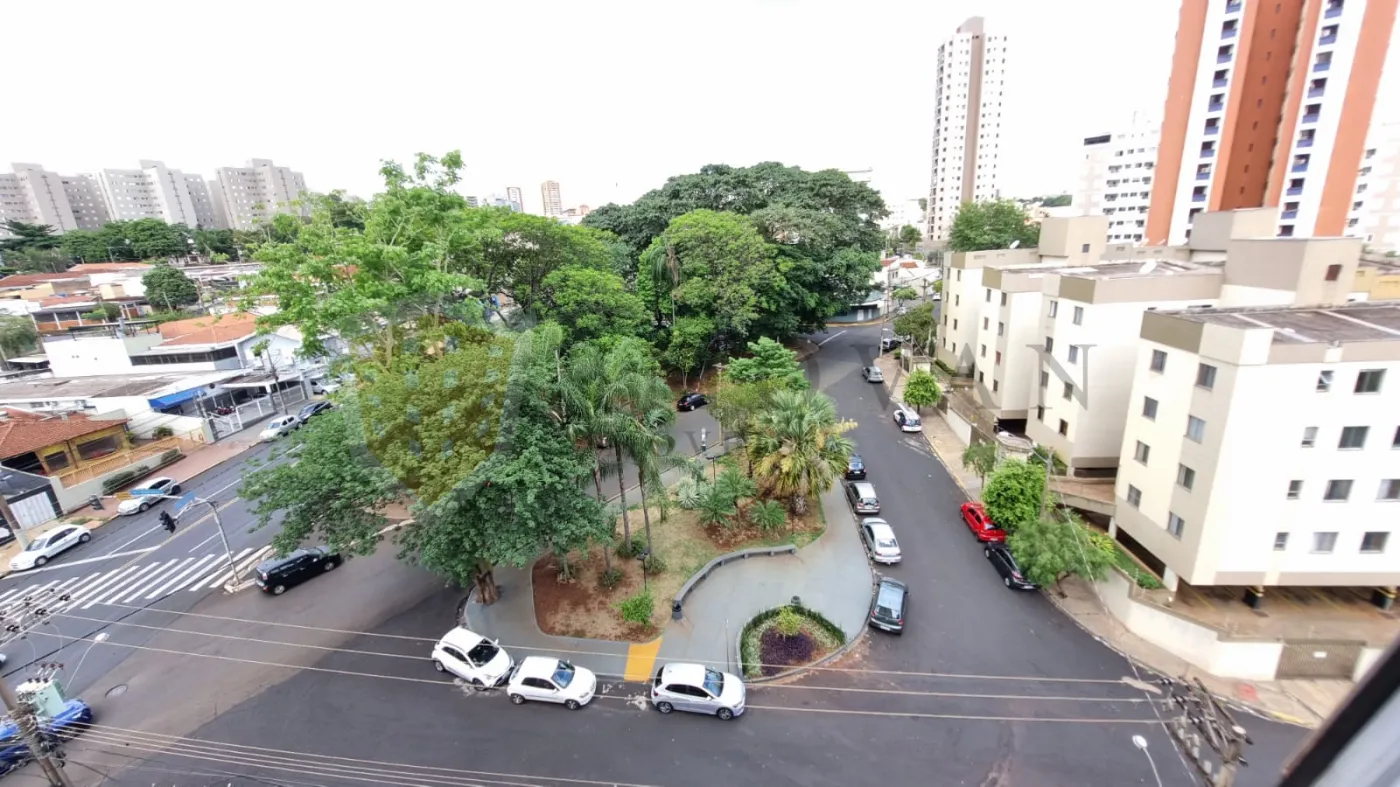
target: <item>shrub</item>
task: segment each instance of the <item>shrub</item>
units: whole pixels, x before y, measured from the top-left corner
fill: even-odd
[[[160,426],[153,430],[152,435],[154,439],[159,440],[168,438],[173,436],[174,433],[172,428],[168,426]]]
[[[676,484],[674,492],[677,503],[682,509],[692,510],[696,508],[705,493],[707,486],[698,482],[694,478],[684,477]]]
[[[758,501],[751,505],[747,513],[749,520],[762,531],[769,532],[782,528],[786,523],[786,513],[781,502],[771,501]]]
[[[650,554],[643,562],[643,569],[646,574],[653,575],[664,573],[667,569],[667,565],[664,559],[658,555],[654,554]]]
[[[1107,534],[1086,528],[1090,541],[1096,549],[1117,560],[1117,545],[1114,539]]]
[[[601,587],[607,590],[611,590],[615,589],[623,577],[623,573],[620,569],[612,568],[599,575],[599,583]]]
[[[773,627],[782,635],[786,637],[793,637],[800,631],[803,620],[802,615],[791,606],[785,606],[779,610]]]
[[[103,494],[109,494],[123,487],[144,475],[150,472],[151,468],[145,465],[141,465],[136,467],[120,472],[105,479],[102,484]]]
[[[649,590],[644,590],[624,600],[618,604],[622,619],[626,622],[649,626],[654,609],[654,600]]]
[[[645,540],[642,535],[634,534],[629,542],[620,542],[616,550],[616,554],[620,557],[626,559],[631,559],[642,553],[645,549]]]
[[[183,456],[182,452],[177,449],[172,448],[162,453],[159,460],[162,465],[167,465],[176,461]]]

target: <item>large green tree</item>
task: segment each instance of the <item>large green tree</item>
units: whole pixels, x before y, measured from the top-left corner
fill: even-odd
[[[796,352],[769,338],[763,337],[747,344],[749,356],[731,358],[724,373],[726,382],[748,383],[772,381],[782,388],[805,389],[809,384],[798,361]]]
[[[949,236],[949,249],[955,252],[965,252],[1011,248],[1013,243],[1025,248],[1035,247],[1039,238],[1039,225],[1031,223],[1029,216],[1014,199],[993,201],[963,204],[955,217]]]
[[[610,336],[637,336],[649,321],[649,314],[641,299],[627,288],[621,276],[611,271],[572,265],[553,271],[542,280],[537,309],[543,318],[557,322],[565,330],[567,343],[571,345]]]
[[[1114,562],[1114,557],[1094,544],[1088,529],[1071,517],[1039,517],[1022,524],[1008,536],[1007,542],[1018,564],[1028,579],[1043,586],[1054,584],[1058,592],[1063,595],[1060,585],[1061,579],[1073,574],[1092,580],[1099,580],[1109,571]]]
[[[180,270],[163,263],[154,266],[142,276],[142,283],[145,289],[145,297],[150,303],[168,310],[174,310],[199,302],[200,298],[197,285]]]
[[[55,233],[54,228],[48,225],[34,224],[12,220],[7,220],[1,225],[11,237],[0,239],[0,252],[5,252],[7,257],[9,252],[17,252],[29,249],[54,249],[59,247],[61,237]]]
[[[60,273],[65,271],[73,264],[71,258],[60,249],[52,248],[29,247],[18,251],[10,252],[4,252],[4,261],[7,266],[11,266],[23,273]]]
[[[782,390],[774,393],[766,408],[756,416],[747,448],[754,466],[753,473],[760,486],[773,496],[787,499],[794,514],[805,513],[809,496],[828,490],[845,470],[854,446],[844,434],[854,428],[854,422],[838,420],[832,400],[824,394],[808,390]]]
[[[981,496],[988,515],[993,521],[1008,531],[1012,531],[1025,524],[1039,519],[1045,490],[1046,476],[1043,467],[1018,459],[1002,461],[991,474],[984,485]]]
[[[897,316],[893,322],[894,332],[908,343],[917,354],[932,355],[936,337],[935,304],[930,302],[911,307],[907,313]]]

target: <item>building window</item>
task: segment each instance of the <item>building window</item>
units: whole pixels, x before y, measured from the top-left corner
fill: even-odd
[[[1044,348],[1046,353],[1049,354],[1053,353],[1054,342],[1053,337],[1046,337],[1045,342]]]
[[[1332,383],[1334,374],[1333,370],[1324,370],[1319,373],[1317,381],[1316,388],[1316,392],[1329,392]]]
[[[956,295],[955,296],[955,307],[960,305],[960,294]]]
[[[1127,489],[1126,502],[1134,508],[1139,508],[1141,500],[1141,490],[1130,484]]]
[[[1069,401],[1072,397],[1074,387],[1072,382],[1063,382],[1063,398]]]
[[[1184,530],[1184,520],[1179,516],[1174,513],[1169,512],[1167,527],[1167,531],[1173,536],[1180,539]]]
[[[985,302],[991,302],[991,298],[992,292],[989,287],[985,292],[985,299],[984,297]]]
[[[1301,446],[1310,448],[1315,446],[1318,431],[1318,427],[1314,426],[1305,427],[1305,429],[1301,442]]]
[[[1083,306],[1074,306],[1072,321],[1074,325],[1083,325],[1084,310]]]
[[[978,382],[983,384],[984,380],[984,372],[980,371],[978,373]]]
[[[1303,480],[1290,480],[1288,486],[1287,499],[1291,500],[1295,500],[1299,499],[1303,488]]]
[[[1058,309],[1058,301],[1052,299],[1049,303],[1049,317],[1054,319],[1057,315]]]
[[[1070,345],[1068,349],[1068,362],[1072,364],[1077,364],[1079,352],[1079,345]]]
[[[1359,373],[1354,387],[1354,393],[1379,393],[1381,389],[1384,376],[1385,370],[1381,369],[1375,370],[1367,370]]]
[[[1365,426],[1349,426],[1342,429],[1338,445],[1339,449],[1348,450],[1363,449],[1368,435],[1369,427]]]
[[[1044,422],[1045,406],[1038,405],[1036,408],[1036,418],[1038,422]]]
[[[1150,397],[1143,397],[1142,416],[1151,420],[1155,420],[1158,408],[1158,401]]]
[[[1205,425],[1205,421],[1193,416],[1188,416],[1188,423],[1185,436],[1194,441],[1199,443],[1203,441]]]
[[[1049,380],[1049,373],[1046,371],[1042,371],[1040,375],[1040,388],[1047,388]]]
[[[1397,427],[1392,439],[1392,449],[1400,449],[1400,427]]]
[[[1006,292],[1002,292],[1000,298],[1000,306],[1006,306],[1008,301],[1008,295]]]
[[[1198,371],[1196,381],[1196,386],[1212,391],[1215,381],[1217,368],[1211,365],[1202,363],[1198,367]]]
[[[1273,549],[1276,551],[1285,551],[1287,546],[1289,536],[1289,532],[1277,532],[1275,536]]]
[[[1360,549],[1361,553],[1384,553],[1388,540],[1388,532],[1382,532],[1374,531],[1364,533]]]
[[[999,391],[999,381],[994,378],[992,390],[994,393]]]
[[[1380,483],[1377,499],[1383,501],[1395,501],[1400,500],[1400,479],[1383,479]]]
[[[1332,264],[1328,266],[1325,276],[1325,281],[1332,282],[1338,281],[1342,270],[1342,265],[1338,264]]]
[[[983,330],[986,330],[989,326],[989,318],[985,317],[984,316],[983,323]]]
[[[1067,436],[1068,430],[1068,422],[1063,419],[1059,419],[1058,433],[1063,436]]]
[[[1324,495],[1324,501],[1342,502],[1348,500],[1353,482],[1351,479],[1335,480],[1329,480]]]
[[[1178,471],[1177,482],[1179,485],[1188,490],[1192,490],[1194,485],[1195,475],[1195,470],[1184,465],[1179,465]]]
[[[1140,441],[1136,441],[1134,458],[1140,463],[1146,465],[1148,462],[1150,454],[1150,446]]]
[[[995,351],[995,364],[1000,365],[1002,361],[1002,355],[1001,351]]]
[[[1337,532],[1314,532],[1311,552],[1322,554],[1330,554],[1334,549],[1337,537]]]
[[[983,343],[980,347],[980,357],[985,358],[987,353],[987,346]]]
[[[1167,356],[1165,352],[1160,350],[1153,350],[1149,367],[1150,371],[1161,373],[1165,370]]]
[[[955,318],[953,321],[953,329],[956,331],[958,328],[959,321]]]
[[[1005,330],[1005,322],[999,322],[998,325],[997,336],[1004,336]]]

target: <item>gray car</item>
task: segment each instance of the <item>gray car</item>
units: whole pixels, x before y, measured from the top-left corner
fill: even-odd
[[[650,690],[650,698],[654,707],[664,715],[676,710],[715,716],[722,720],[729,720],[744,713],[746,691],[743,683],[737,676],[712,669],[700,664],[675,663],[666,665],[657,671]]]
[[[863,378],[868,382],[879,383],[883,382],[883,375],[880,369],[874,366],[863,367],[862,374]]]

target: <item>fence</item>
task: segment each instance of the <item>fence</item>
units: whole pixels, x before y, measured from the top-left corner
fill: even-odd
[[[89,462],[78,468],[52,475],[65,487],[72,487],[161,454],[171,449],[187,452],[204,444],[205,436],[202,430],[196,430],[181,435],[165,438],[148,443]]]

